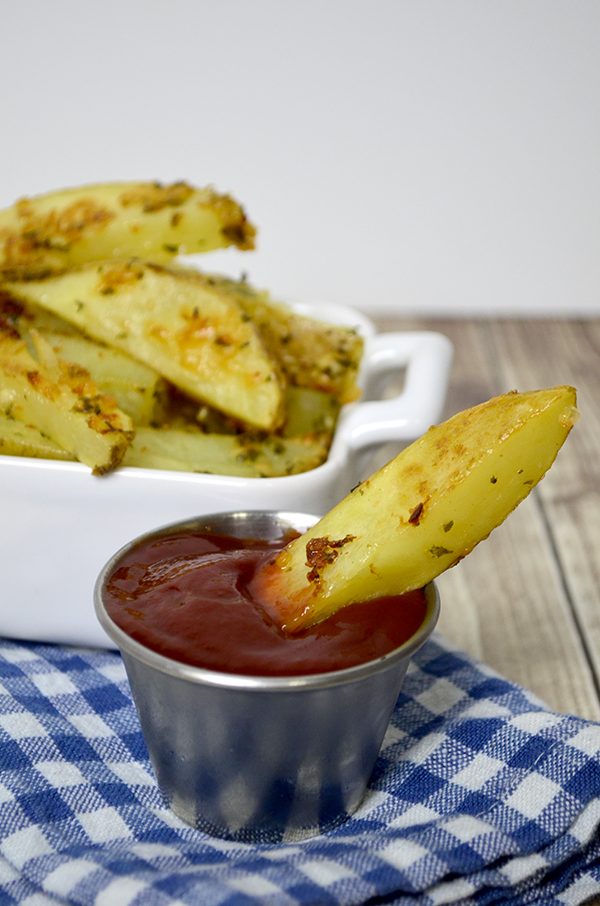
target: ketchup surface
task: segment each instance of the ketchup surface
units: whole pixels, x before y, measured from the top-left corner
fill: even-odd
[[[315,626],[293,635],[282,633],[268,615],[249,598],[247,584],[260,564],[291,540],[292,536],[273,542],[186,531],[169,533],[136,546],[121,561],[103,587],[104,604],[111,619],[131,637],[147,647],[178,661],[223,672],[248,675],[281,676],[327,672],[345,668],[377,658],[394,649],[410,638],[422,623],[426,613],[426,599],[423,590],[350,605]]]

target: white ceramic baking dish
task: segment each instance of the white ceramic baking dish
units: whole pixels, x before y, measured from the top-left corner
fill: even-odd
[[[93,587],[99,571],[116,550],[136,536],[163,525],[204,514],[233,510],[280,510],[325,513],[357,483],[369,454],[385,443],[412,441],[440,419],[445,399],[453,349],[447,337],[434,332],[376,333],[370,320],[353,309],[319,302],[293,307],[322,320],[355,326],[365,337],[365,354],[360,378],[366,397],[343,408],[327,462],[314,470],[297,475],[275,478],[242,478],[123,467],[111,474],[96,478],[83,464],[0,456],[1,543],[0,635],[21,639],[107,647],[115,647],[96,620],[93,605]],[[390,380],[402,379],[401,391],[392,398],[373,399]]]

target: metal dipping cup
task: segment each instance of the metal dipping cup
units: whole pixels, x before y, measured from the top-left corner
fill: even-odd
[[[412,655],[422,646],[437,624],[440,600],[434,583],[426,586],[427,610],[423,624],[407,642],[379,659],[334,672],[298,676],[266,677],[229,674],[186,665],[161,655],[133,640],[108,617],[103,602],[103,588],[123,556],[140,541],[184,529],[211,531],[232,536],[275,539],[283,536],[291,527],[302,533],[317,521],[317,517],[299,513],[254,511],[209,515],[168,526],[139,537],[115,553],[97,578],[94,596],[97,618],[122,654],[149,755],[162,796],[171,810],[187,823],[214,836],[247,843],[276,843],[303,839],[320,834],[342,823],[359,807],[365,792]]]

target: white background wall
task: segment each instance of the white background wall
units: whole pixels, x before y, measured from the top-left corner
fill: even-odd
[[[369,312],[552,314],[600,314],[600,2],[593,0],[187,0],[0,0],[0,163],[0,206],[11,204],[17,197],[84,182],[118,179],[184,179],[234,193],[260,228],[260,249],[251,255],[225,252],[205,264],[236,276],[244,269],[252,281],[281,297],[347,302]]]

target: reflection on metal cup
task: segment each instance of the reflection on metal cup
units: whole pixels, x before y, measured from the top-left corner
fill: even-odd
[[[279,677],[243,676],[190,666],[160,655],[130,638],[109,618],[103,603],[103,586],[128,551],[142,539],[137,539],[115,554],[99,575],[95,591],[96,616],[121,651],[148,751],[161,793],[172,811],[195,828],[223,838],[246,842],[280,842],[308,838],[339,825],[357,809],[363,798],[411,657],[433,631],[440,610],[435,584],[426,587],[427,613],[419,629],[407,642],[383,657],[349,668],[326,673]],[[252,511],[211,515],[167,527],[201,532],[210,530],[243,538],[280,538],[291,528],[302,532],[316,521],[315,516],[293,513]],[[163,528],[144,536],[145,539],[164,533]]]

